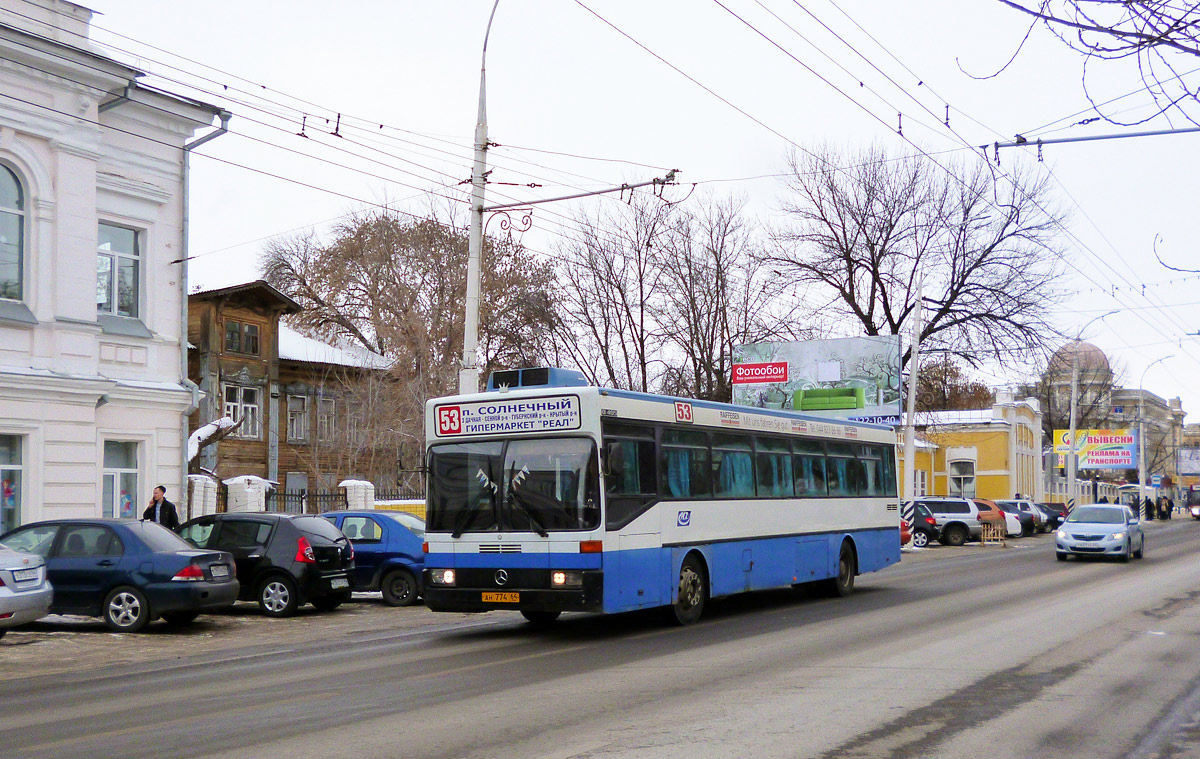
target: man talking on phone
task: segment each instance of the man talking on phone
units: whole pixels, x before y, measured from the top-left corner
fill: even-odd
[[[174,504],[165,499],[166,488],[160,484],[154,488],[153,497],[143,515],[142,519],[153,521],[170,529],[175,530],[180,525]]]

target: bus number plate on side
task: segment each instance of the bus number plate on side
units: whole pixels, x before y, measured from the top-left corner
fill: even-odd
[[[519,603],[519,593],[515,592],[482,592],[482,602],[505,603]]]

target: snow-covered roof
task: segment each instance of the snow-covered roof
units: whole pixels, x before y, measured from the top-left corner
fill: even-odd
[[[370,369],[389,369],[393,362],[386,357],[353,345],[334,346],[301,334],[281,322],[279,328],[279,359]]]

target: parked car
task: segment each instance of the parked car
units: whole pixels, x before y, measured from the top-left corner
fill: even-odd
[[[1035,508],[1041,512],[1045,518],[1050,530],[1057,529],[1065,521],[1066,517],[1065,507],[1060,511],[1054,508],[1052,504],[1034,503]]]
[[[973,499],[980,512],[980,520],[985,521],[992,521],[1002,526],[1006,537],[1019,537],[1022,533],[1022,527],[1018,517],[1001,509],[995,502],[988,499]]]
[[[321,515],[336,526],[353,544],[355,551],[354,590],[380,590],[386,604],[393,606],[406,606],[415,603],[421,594],[420,580],[424,567],[424,550],[425,522],[418,517],[404,512],[370,511],[339,511]]]
[[[965,498],[949,497],[922,497],[914,502],[926,507],[941,526],[940,542],[946,545],[956,546],[961,545],[968,540],[978,540],[982,531],[978,508],[971,500]]]
[[[239,599],[257,601],[265,615],[276,617],[292,616],[305,601],[322,611],[331,611],[350,598],[354,565],[354,549],[350,542],[334,525],[318,516],[274,513],[224,513],[194,518],[180,526],[179,532],[191,545],[225,551],[232,555],[241,587]]]
[[[1037,530],[1037,523],[1031,509],[1021,509],[1017,501],[1006,500],[996,502],[1001,509],[1016,516],[1019,520],[1021,525],[1021,536],[1026,537],[1036,534]]]
[[[1023,512],[1030,513],[1034,518],[1035,531],[1043,533],[1051,531],[1051,526],[1046,519],[1045,516],[1036,506],[1032,501],[1025,499],[1011,499],[1014,504]]]
[[[4,635],[8,628],[34,621],[48,614],[53,598],[53,589],[47,577],[46,564],[43,556],[15,551],[0,545],[0,638]]]
[[[1056,534],[1056,556],[1059,561],[1064,561],[1069,555],[1082,556],[1116,556],[1125,562],[1132,558],[1143,559],[1145,550],[1145,540],[1138,516],[1126,507],[1118,504],[1089,504],[1076,507]]]
[[[925,505],[919,502],[913,504],[914,512],[914,518],[912,526],[912,545],[919,548],[927,546],[930,541],[938,540],[942,533],[937,520]]]
[[[112,630],[134,633],[159,616],[171,625],[190,624],[201,612],[233,605],[240,587],[233,573],[233,559],[228,553],[212,550],[198,550],[164,527],[152,522],[123,519],[83,519],[37,522],[17,528],[0,537],[0,542],[12,549],[44,557],[49,580],[54,588],[50,613],[100,616]]]

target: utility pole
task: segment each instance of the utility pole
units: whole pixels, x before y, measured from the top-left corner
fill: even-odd
[[[923,311],[923,272],[918,275],[917,296],[914,317],[914,327],[910,360],[908,396],[906,400],[906,417],[904,451],[904,486],[905,518],[911,520],[913,515],[906,510],[912,508],[911,503],[915,498],[915,404],[918,382],[919,356]]]
[[[464,323],[464,342],[459,379],[459,392],[463,394],[479,392],[477,356],[478,346],[479,303],[481,284],[481,260],[486,178],[486,154],[488,146],[488,132],[486,114],[486,52],[491,26],[500,1],[496,0],[489,18],[483,46],[474,148],[474,162],[471,179],[472,190],[466,292],[466,309]]]
[[[1141,512],[1142,506],[1146,497],[1146,478],[1144,420],[1144,381],[1146,374],[1151,367],[1168,359],[1173,358],[1173,354],[1156,360],[1146,367],[1139,381],[1138,432],[1137,446],[1138,450],[1138,477],[1139,481],[1138,496],[1138,510],[1145,519],[1145,514]]]

